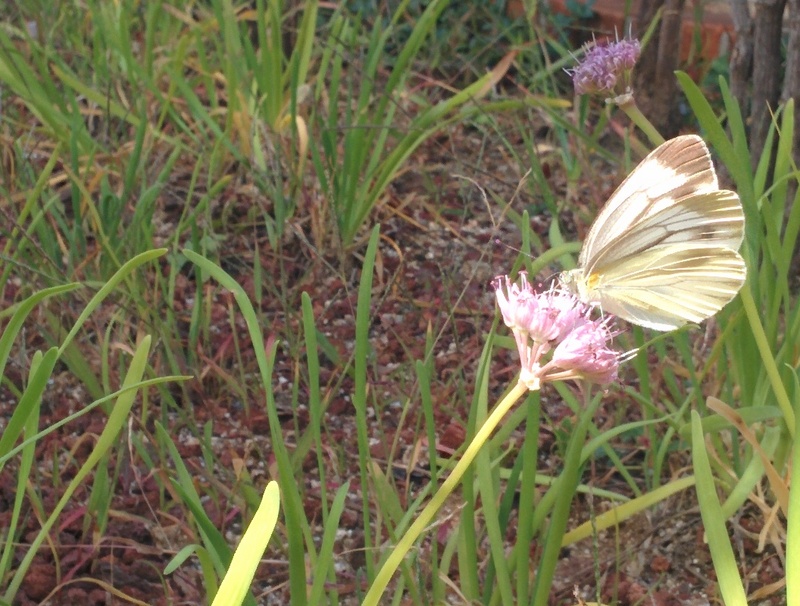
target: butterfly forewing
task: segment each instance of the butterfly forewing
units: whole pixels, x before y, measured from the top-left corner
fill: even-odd
[[[649,154],[621,184],[601,210],[584,243],[579,260],[580,267],[587,267],[599,252],[612,245],[624,234],[647,219],[698,193],[718,190],[717,179],[709,153],[703,141],[695,135],[686,135],[668,141]]]
[[[705,245],[734,249],[739,249],[743,237],[744,217],[738,194],[727,190],[718,190],[690,196],[680,200],[656,213],[651,213],[632,228],[617,237],[613,243],[601,248],[586,259],[583,265],[587,274],[599,273],[604,274],[616,265],[626,263],[627,259],[651,248],[678,243],[701,243]]]

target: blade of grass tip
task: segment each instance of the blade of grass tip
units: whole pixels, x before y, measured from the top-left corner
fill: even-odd
[[[112,392],[111,381],[111,366],[113,359],[110,351],[112,342],[114,342],[114,331],[116,327],[117,319],[116,314],[108,320],[104,333],[104,337],[101,344],[100,356],[101,360],[100,379],[102,393],[100,395]],[[127,320],[127,312],[124,312],[126,317]],[[142,426],[147,426],[143,422]]]
[[[230,567],[221,584],[214,600],[211,606],[239,606],[244,600],[249,591],[252,580],[262,556],[272,535],[278,519],[280,498],[279,486],[274,480],[267,485],[260,505],[241,540],[234,554]]]
[[[278,480],[284,502],[283,507],[286,522],[290,565],[290,592],[298,606],[303,606],[307,603],[306,598],[307,587],[305,562],[307,557],[315,561],[317,552],[305,513],[294,469],[283,437],[272,390],[271,376],[274,366],[277,343],[271,342],[269,349],[265,346],[260,323],[244,289],[226,272],[204,257],[185,248],[182,253],[193,263],[216,280],[222,286],[232,293],[245,320],[259,368],[261,381],[266,395],[266,410],[268,417],[273,448],[278,468]]]
[[[13,601],[24,577],[40,547],[75,491],[94,467],[118,442],[117,437],[125,424],[134,401],[137,391],[132,390],[123,393],[118,397],[104,428],[94,448],[65,490],[63,495],[31,544],[7,588],[3,599]],[[140,382],[147,367],[147,357],[150,350],[151,339],[149,335],[144,337],[135,351],[130,363],[128,371],[123,382],[123,387]]]
[[[91,299],[87,304],[83,311],[76,320],[74,325],[65,338],[59,349],[60,354],[66,349],[89,316],[114,289],[117,285],[137,268],[143,264],[163,256],[167,251],[166,247],[141,253],[128,261],[121,266]]]
[[[680,492],[694,485],[696,481],[694,476],[687,476],[660,486],[638,497],[596,516],[593,520],[588,521],[565,534],[562,540],[562,548],[589,537],[594,532],[601,532],[609,528],[613,527]]]
[[[692,428],[692,457],[696,480],[696,490],[703,524],[717,579],[723,602],[727,606],[747,606],[747,599],[732,548],[718,496],[708,457],[700,416],[694,409],[691,414]]]
[[[44,289],[30,296],[15,306],[15,310],[11,318],[5,328],[0,339],[0,376],[4,376],[4,371],[15,340],[26,318],[37,304],[48,297],[68,292],[74,290],[80,286],[80,283],[70,283],[66,284]]]
[[[394,486],[378,463],[371,461],[369,463],[369,479],[371,484],[374,488],[374,504],[381,513],[381,518],[386,522],[386,530],[391,540],[395,535],[395,531],[403,517],[404,513],[402,506],[402,501]],[[389,471],[391,474],[391,467]]]
[[[760,199],[765,195],[768,183],[772,183],[773,161],[773,144],[775,132],[773,123],[769,128],[764,142],[765,145],[759,158],[752,178],[753,183],[754,197]],[[774,219],[768,212],[765,218],[768,221]],[[746,213],[745,220],[746,222],[748,217]],[[746,228],[750,226],[746,224]]]
[[[202,576],[207,596],[215,596],[218,590],[217,577],[217,573],[212,558],[206,549],[200,545],[196,544],[191,544],[183,547],[178,552],[166,565],[163,572],[166,575],[170,575],[181,566],[194,554],[197,558],[202,572]]]
[[[792,155],[794,124],[794,101],[790,99],[785,107],[780,110],[780,116],[776,115],[773,122],[775,126],[778,139],[774,165],[773,180],[773,186],[771,197],[776,200],[775,206],[778,211],[777,214],[781,221],[785,218],[790,178],[793,174],[793,153]]]

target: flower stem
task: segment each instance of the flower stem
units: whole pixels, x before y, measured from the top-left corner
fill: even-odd
[[[632,122],[640,128],[644,132],[654,145],[660,145],[665,142],[664,137],[660,134],[652,123],[646,118],[637,105],[632,94],[628,94],[618,98],[617,105],[628,115]]]
[[[362,606],[376,606],[392,576],[411,547],[428,526],[437,512],[459,483],[467,469],[499,423],[516,401],[526,394],[528,389],[523,383],[518,383],[494,409],[478,431],[453,470],[400,540],[380,570],[365,597]]]

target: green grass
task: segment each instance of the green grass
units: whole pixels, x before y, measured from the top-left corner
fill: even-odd
[[[95,587],[110,581],[86,567],[76,573],[65,531],[96,560],[127,544],[118,520],[134,520],[149,531],[144,558],[154,570],[160,597],[179,601],[179,587],[193,586],[210,604],[234,558],[234,544],[261,505],[281,512],[251,588],[247,571],[244,603],[256,604],[276,586],[298,604],[408,603],[546,604],[562,547],[585,541],[695,485],[721,593],[732,604],[744,594],[741,572],[725,535],[725,521],[740,513],[762,485],[788,536],[796,536],[799,512],[789,484],[796,429],[798,308],[791,267],[800,224],[796,171],[787,146],[795,130],[791,105],[775,117],[776,153],[750,170],[744,125],[722,79],[723,108],[712,108],[688,77],[678,75],[700,130],[727,169],[746,208],[749,279],[742,295],[719,315],[719,333],[687,330],[658,339],[635,329],[620,340],[647,348],[627,365],[621,388],[581,396],[564,384],[510,403],[506,416],[491,417],[497,402],[513,388],[513,341],[493,319],[480,268],[501,274],[523,266],[543,277],[571,264],[578,249],[567,214],[585,223],[604,194],[595,160],[623,163],[605,143],[612,115],[587,99],[570,100],[563,71],[572,61],[561,29],[546,21],[520,22],[480,3],[402,2],[371,4],[360,12],[309,0],[298,13],[281,1],[121,2],[15,4],[0,29],[0,92],[3,104],[0,252],[2,415],[0,470],[15,486],[0,554],[0,603],[16,603],[36,562],[51,565],[56,597],[79,581]],[[422,260],[415,237],[470,241],[476,228],[506,235],[513,224],[529,257],[493,254],[486,238],[477,254]],[[587,467],[599,466],[618,480],[613,487],[593,486]],[[146,495],[148,511],[126,511],[122,494]],[[447,433],[463,430],[450,456],[441,445]],[[264,542],[243,542],[251,560],[264,550]],[[787,595],[796,595],[799,579],[787,573]],[[398,300],[403,320],[417,327],[392,325]],[[555,219],[537,231],[530,223],[545,216]],[[787,561],[797,561],[797,546],[787,543]],[[475,227],[488,211],[495,224]],[[278,482],[261,501],[268,479]],[[673,477],[676,459],[688,467]],[[466,452],[476,464],[458,466]]]

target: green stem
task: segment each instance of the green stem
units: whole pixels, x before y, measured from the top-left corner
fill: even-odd
[[[665,140],[655,127],[644,115],[639,109],[632,94],[619,96],[616,101],[617,105],[627,114],[634,124],[638,126],[648,137],[655,146],[659,145],[665,142]]]
[[[361,606],[376,606],[392,576],[413,544],[426,529],[437,512],[459,483],[465,472],[495,428],[517,400],[526,394],[528,388],[519,382],[495,408],[483,424],[446,480],[402,537],[378,573],[363,601]]]

